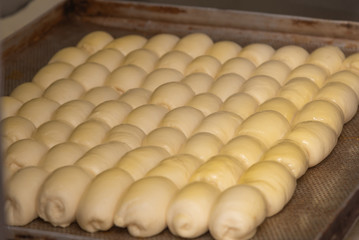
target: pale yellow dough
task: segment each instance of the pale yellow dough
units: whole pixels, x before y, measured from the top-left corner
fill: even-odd
[[[219,153],[222,154],[234,157],[243,167],[245,169],[249,168],[252,165],[260,160],[264,153],[267,149],[261,141],[255,138],[248,135],[241,135],[232,139],[226,144],[222,147]]]
[[[105,101],[94,108],[90,115],[89,114],[88,119],[92,119],[102,121],[112,128],[122,123],[122,122],[128,114],[132,111],[132,107],[128,104],[124,102],[117,100],[107,100],[109,101]]]
[[[119,142],[108,142],[103,144],[100,144],[92,148],[88,151],[79,159],[72,165],[78,166],[87,171],[93,175],[97,175],[104,171],[113,167],[123,155],[127,153],[131,149],[127,144]]]
[[[266,216],[269,217],[274,215],[283,209],[283,208],[291,198],[293,194],[296,187],[296,178],[290,173],[288,169],[281,164],[275,161],[260,161],[253,165],[243,174],[239,180],[238,184],[245,184],[256,188],[263,194],[266,204]]]
[[[245,81],[245,79],[240,76],[240,75],[232,73],[233,74],[226,74],[221,76],[214,81],[210,89],[209,88],[209,92],[214,94],[220,98],[223,102],[230,96],[239,92],[242,85]]]
[[[173,196],[178,190],[176,186],[169,180],[163,177],[145,177],[132,184],[121,200],[115,212],[114,221],[115,225],[121,227],[126,227],[131,235],[135,237],[147,237],[156,235],[163,231],[166,227],[166,219],[167,207]]]
[[[80,227],[88,232],[107,231],[114,225],[113,220],[117,204],[128,188],[134,181],[128,173],[118,168],[112,168],[105,171],[95,177],[89,185],[82,197],[76,211],[76,221],[80,226]],[[115,183],[121,183],[119,184],[113,184]]]
[[[184,52],[180,51],[172,50],[162,56],[158,61],[156,65],[156,68],[160,69],[161,68],[167,68],[174,69],[184,74],[185,70],[187,66],[193,59],[192,57]]]
[[[98,86],[100,87],[95,87],[86,92],[82,98],[83,99],[91,103],[95,106],[97,106],[107,101],[119,99],[120,95],[116,90],[108,86]]]
[[[212,209],[209,220],[209,230],[212,236],[216,239],[241,240],[246,240],[252,238],[256,232],[257,227],[265,220],[266,214],[266,205],[265,200],[261,192],[254,187],[243,184],[238,184],[222,192],[215,203]]]
[[[93,178],[93,176],[89,175],[86,171],[79,167],[75,166],[66,166],[56,170],[49,175],[44,182],[41,187],[38,194],[36,208],[39,217],[55,226],[68,227],[75,219],[75,215],[78,208],[78,205],[83,193]]]
[[[180,39],[178,36],[171,34],[165,33],[161,33],[156,35],[155,35],[149,39],[143,47],[143,48],[148,49],[154,52],[160,57],[162,56],[173,48],[177,43]]]
[[[252,43],[242,48],[242,49],[237,56],[245,58],[249,60],[257,67],[266,61],[270,59],[275,52],[275,50],[270,45],[261,43]]]
[[[84,122],[93,110],[95,106],[91,103],[87,101],[83,100],[73,100],[62,105],[54,112],[53,117],[54,120],[60,120],[68,123],[75,127]]]
[[[211,76],[211,77],[215,77],[217,73],[221,66],[221,63],[214,57],[207,55],[202,55],[197,57],[190,62],[186,68],[185,72],[185,76],[194,73],[205,73]]]
[[[239,93],[234,94],[226,99],[222,106],[222,110],[235,113],[236,114],[242,118],[243,120],[247,118],[251,115],[256,111],[258,105],[258,101],[253,97],[250,95],[246,93],[239,92]],[[240,106],[242,107],[237,107]]]
[[[202,132],[195,134],[189,138],[183,147],[180,151],[180,153],[190,154],[195,156],[204,161],[206,161],[218,153],[223,145],[223,142],[216,136],[210,133],[206,132]]]
[[[156,146],[164,148],[170,155],[173,155],[177,153],[181,147],[185,142],[187,140],[185,135],[179,129],[170,127],[158,127],[152,131],[144,138],[142,142],[142,146]]]
[[[354,73],[358,75],[359,75],[359,53],[355,53],[349,56],[344,60],[342,64],[341,69],[346,70],[352,71]]]
[[[212,185],[222,191],[236,184],[239,178],[245,171],[245,169],[243,165],[233,157],[226,155],[216,155],[211,158],[203,164],[194,172],[190,178],[189,183],[194,182],[201,181]]]
[[[176,128],[182,131],[186,137],[190,137],[190,136],[198,125],[201,123],[204,118],[204,117],[203,113],[199,110],[195,108],[188,106],[183,106],[174,109],[168,112],[163,118],[159,126],[162,127],[171,127]]]
[[[173,50],[183,51],[184,52],[189,55],[193,58],[195,58],[206,53],[210,47],[212,47],[213,43],[212,39],[207,35],[203,33],[191,33],[181,38],[174,47]]]
[[[290,124],[297,113],[297,107],[289,100],[285,98],[281,97],[275,97],[270,99],[258,106],[257,111],[261,111],[272,110],[277,112],[281,114],[287,119]]]
[[[207,50],[206,55],[212,56],[214,57],[222,64],[228,60],[237,56],[237,55],[242,48],[241,46],[236,43],[232,41],[229,41],[224,40],[216,42]]]
[[[14,97],[10,96],[1,96],[0,100],[1,102],[1,120],[2,120],[9,117],[15,116],[20,108],[21,108],[23,104],[24,103]]]
[[[54,54],[51,58],[48,63],[61,62],[69,63],[75,67],[85,62],[89,56],[90,54],[85,50],[81,48],[77,47],[65,47]]]
[[[308,51],[301,47],[296,45],[287,45],[277,49],[271,58],[271,59],[276,60],[278,60],[286,64],[290,69],[294,69],[299,66],[303,64],[306,60],[309,54]]]
[[[160,176],[168,178],[170,180],[180,189],[188,183],[189,179],[194,172],[203,162],[202,160],[192,155],[188,154],[175,154],[163,160],[156,166],[149,171],[145,176]]]
[[[26,118],[32,122],[35,126],[35,127],[39,127],[42,124],[51,119],[53,115],[60,105],[60,104],[52,100],[42,97],[38,98],[36,98],[29,101],[23,104],[18,111],[16,115]]]
[[[128,152],[116,163],[115,167],[120,168],[124,170],[130,174],[135,181],[144,177],[147,172],[156,166],[160,162],[171,155],[164,149],[160,147],[156,146],[142,146]]]
[[[71,74],[68,77],[81,84],[86,91],[87,91],[95,87],[103,86],[107,77],[110,73],[108,69],[102,65],[97,63],[87,62],[75,68]]]
[[[49,148],[51,148],[56,145],[61,143],[67,141],[73,130],[73,126],[65,122],[57,120],[50,120],[39,126],[35,132],[34,131],[33,138],[36,140],[44,144]]]
[[[153,71],[146,76],[141,87],[142,87],[152,92],[156,90],[156,89],[164,84],[172,82],[180,82],[183,77],[182,73],[174,69],[168,68],[161,68]]]
[[[151,93],[150,91],[143,88],[134,88],[127,91],[120,96],[119,100],[128,104],[134,109],[135,109],[144,105],[148,104],[149,98],[150,100]]]
[[[24,103],[33,99],[36,98],[40,97],[43,93],[43,89],[39,86],[33,82],[27,82],[19,85],[11,92],[10,96],[15,98],[19,100]]]
[[[105,49],[109,48],[111,49],[112,48],[117,50],[121,52],[125,56],[134,51],[141,48],[147,43],[147,39],[144,37],[139,35],[133,34],[129,34],[131,35],[120,36],[122,37],[117,38],[110,42],[105,46],[104,47]]]
[[[206,93],[210,88],[211,87],[214,80],[212,77],[205,73],[194,73],[186,76],[180,81],[183,83],[184,83],[189,86],[196,95],[203,93]]]
[[[359,98],[359,71],[358,74],[355,74],[355,73],[348,70],[341,70],[343,71],[339,71],[328,77],[326,81],[327,83],[334,82],[339,82],[345,84],[351,88],[356,93],[358,100]]]
[[[306,63],[318,65],[319,66],[326,70],[328,74],[332,74],[339,70],[345,58],[344,54],[339,47],[331,45],[325,45],[327,46],[320,47],[316,49],[311,53],[310,54],[306,60]]]
[[[78,99],[85,93],[85,90],[81,84],[73,80],[69,79],[60,79],[53,83],[44,91],[43,96],[44,97],[54,101],[60,104],[63,104],[70,101]]]
[[[93,120],[88,120],[82,123],[75,128],[69,138],[69,141],[76,143],[81,144],[89,148],[91,148],[103,142],[104,139],[107,133],[110,129],[110,128],[107,124],[102,122],[102,121],[95,120],[91,119]]]
[[[122,64],[125,65],[134,65],[141,68],[147,73],[149,73],[154,70],[154,69],[159,57],[153,52],[150,50],[141,48],[131,52],[127,55],[125,57]]]
[[[70,64],[62,62],[55,62],[46,65],[39,70],[35,75],[32,80],[33,83],[37,84],[40,88],[44,90],[45,89],[53,83],[58,80],[64,78],[68,78],[72,73],[75,67]]]
[[[240,57],[236,57],[228,60],[224,63],[223,62],[222,66],[217,75],[217,77],[219,77],[225,74],[232,73],[238,74],[239,75],[245,79],[248,79],[252,73],[256,68],[255,64],[246,58]]]
[[[123,93],[131,89],[137,88],[141,86],[146,76],[146,72],[142,69],[139,67],[132,65],[127,65],[125,66],[121,66],[116,69],[110,73],[106,79],[105,83],[105,86],[109,86],[112,87],[120,93]]]
[[[327,78],[328,74],[323,68],[314,64],[302,64],[296,68],[291,71],[287,78],[286,82],[290,81],[291,79],[298,78],[307,78],[314,82],[318,87],[322,87]]]
[[[290,125],[285,117],[283,117],[280,113],[270,110],[259,112],[252,115],[242,122],[237,131],[237,135],[248,135],[253,137],[261,141],[268,148],[274,144],[277,141],[285,136],[291,129]]]
[[[86,35],[77,43],[77,47],[86,50],[89,54],[93,54],[98,51],[100,50],[106,45],[113,40],[113,36],[108,33],[103,31],[95,31]]]
[[[120,125],[113,127],[108,133],[104,141],[105,142],[113,142],[111,141],[121,142],[126,144],[132,149],[134,149],[140,146],[144,137],[145,137],[145,133],[139,128],[133,125],[129,124],[120,124]]]
[[[87,62],[95,63],[100,64],[104,66],[111,72],[120,66],[124,58],[124,56],[121,52],[114,49],[106,48],[108,49],[103,49],[90,56],[87,60]]]
[[[36,129],[33,123],[29,120],[25,118],[18,116],[12,116],[14,117],[9,117],[2,120],[1,123],[2,128],[1,131],[1,135],[8,140],[11,144],[19,140],[23,139],[30,138],[35,130]]]
[[[291,70],[286,64],[278,60],[268,60],[260,65],[252,72],[251,76],[258,76],[263,75],[268,76],[273,78],[282,86]]]
[[[28,167],[20,170],[8,181],[6,186],[4,206],[5,215],[6,223],[13,226],[23,226],[29,223],[38,217],[36,210],[37,199],[37,195],[41,186],[48,174],[47,172],[40,168],[36,167]]]
[[[187,185],[178,192],[171,201],[168,208],[166,218],[168,227],[172,234],[185,238],[193,238],[198,237],[208,231],[208,223],[212,207],[220,193],[219,190],[210,184],[203,182],[194,182]]]
[[[199,94],[193,97],[186,105],[186,106],[190,106],[195,108],[201,111],[204,115],[205,116],[207,116],[217,111],[221,108],[222,103],[223,103],[220,98],[213,94],[208,92],[206,93]]]

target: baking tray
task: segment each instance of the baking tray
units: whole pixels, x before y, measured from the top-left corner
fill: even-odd
[[[359,51],[359,22],[337,21],[240,11],[198,7],[192,7],[135,2],[100,0],[74,0],[64,2],[18,32],[10,36],[2,42],[2,85],[4,95],[9,94],[17,85],[31,80],[35,73],[59,50],[65,47],[75,45],[85,34],[97,30],[104,30],[116,37],[134,33],[149,37],[162,32],[172,33],[181,36],[194,32],[205,32],[215,41],[224,40],[232,40],[243,46],[255,42],[267,43],[276,48],[290,44],[300,45],[310,51],[323,45],[330,44],[340,47],[346,55]],[[359,215],[359,113],[345,125],[337,145],[329,156],[317,166],[308,170],[305,175],[298,180],[297,188],[291,200],[279,214],[266,219],[253,239],[342,239]],[[55,228],[39,219],[23,227],[5,226],[10,239],[135,239],[128,234],[127,230],[115,227],[106,232],[90,234],[81,230],[75,222],[67,228]],[[160,234],[148,239],[177,239],[166,230]],[[208,233],[196,239],[212,239]]]

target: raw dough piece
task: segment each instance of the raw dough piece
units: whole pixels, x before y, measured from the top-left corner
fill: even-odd
[[[246,46],[242,48],[243,49],[239,52],[238,57],[241,57],[246,58],[249,60],[257,67],[266,61],[270,59],[275,52],[275,51],[270,45],[261,43],[254,43]]]
[[[172,82],[180,82],[183,77],[182,73],[174,69],[166,68],[161,68],[153,71],[147,75],[141,87],[142,87],[150,91],[155,91],[156,89],[164,84]]]
[[[309,54],[305,49],[299,46],[295,45],[289,45],[278,48],[272,56],[271,59],[276,60],[278,60],[286,64],[290,69],[294,69],[299,66],[303,64],[306,60]]]
[[[23,226],[29,223],[38,217],[36,210],[36,205],[37,195],[41,186],[48,174],[48,173],[40,168],[36,167],[28,167],[20,170],[12,176],[12,178],[7,182],[5,196],[4,209],[5,213],[6,223],[12,226]]]
[[[142,146],[156,146],[164,148],[170,155],[173,155],[177,153],[181,147],[185,142],[187,140],[185,135],[179,129],[170,127],[159,127],[150,132],[147,136],[143,139]]]
[[[37,127],[44,123],[44,122],[49,121],[52,117],[54,113],[58,108],[60,105],[56,102],[46,98],[40,97],[41,98],[36,98],[29,101],[22,105],[18,111],[17,115],[28,119]]]
[[[240,57],[236,57],[230,59],[224,63],[223,64],[217,75],[217,78],[225,74],[232,73],[234,73],[239,75],[245,79],[248,79],[253,71],[256,69],[256,66],[249,60],[245,58]]]
[[[45,145],[33,139],[22,139],[10,145],[4,157],[4,167],[5,181],[16,172],[21,169],[25,167],[32,166],[37,166],[41,159],[46,153],[48,149]]]
[[[33,135],[33,138],[39,142],[40,142],[44,144],[49,148],[66,141],[72,133],[73,127],[67,123],[59,120],[51,120],[49,121],[44,123],[37,128]]]
[[[268,60],[260,65],[252,72],[251,76],[258,76],[263,75],[268,76],[273,78],[282,86],[291,70],[286,64],[278,60]]]
[[[145,37],[138,35],[133,34],[131,35],[126,35],[115,39],[108,44],[104,47],[105,49],[109,48],[113,48],[121,52],[125,56],[133,51],[143,47],[146,44],[147,40]]]
[[[207,183],[212,185],[222,191],[236,184],[239,178],[243,173],[246,169],[235,158],[227,155],[216,155],[211,158],[197,169],[190,178],[189,182],[194,182],[199,181]]]
[[[36,129],[33,123],[29,120],[25,118],[18,116],[12,116],[14,117],[9,117],[2,120],[1,123],[2,128],[1,133],[1,135],[7,139],[8,139],[9,143],[13,143],[19,140],[23,139],[30,138],[35,130]]]
[[[344,60],[342,64],[341,69],[348,70],[349,70],[358,75],[359,75],[359,53],[355,53],[349,56]]]
[[[147,134],[158,126],[161,121],[163,117],[168,111],[166,108],[158,105],[152,104],[146,104],[132,110],[128,115],[124,121],[124,123],[135,125],[135,126],[140,128],[146,134]]]
[[[114,221],[115,225],[121,227],[126,227],[131,235],[135,237],[149,237],[161,233],[166,227],[166,220],[167,206],[174,195],[178,190],[176,186],[169,180],[163,177],[146,177],[132,184],[121,200],[117,209],[115,212]]]
[[[120,100],[128,104],[134,109],[147,104],[150,98],[151,94],[151,92],[145,89],[141,88],[134,88],[132,89],[131,89],[122,94],[119,99]]]
[[[128,173],[118,168],[112,168],[105,171],[95,177],[86,190],[81,199],[76,212],[76,221],[80,226],[83,229],[88,232],[107,231],[114,225],[113,220],[117,204],[128,188],[134,181]],[[115,183],[121,183],[119,184],[113,184]]]
[[[327,124],[317,121],[307,121],[296,124],[293,129],[285,138],[293,141],[301,147],[307,153],[308,157],[308,166],[311,167],[315,166],[327,157],[337,143],[337,136],[333,129],[330,128]]]
[[[113,38],[109,33],[102,31],[95,31],[86,35],[78,42],[77,47],[78,47],[87,51],[88,53],[93,54],[98,51],[100,50],[106,45],[113,40]]]
[[[54,101],[60,104],[63,104],[72,100],[79,99],[85,91],[85,90],[81,84],[73,80],[69,79],[60,79],[53,83],[44,91],[43,96],[44,97]]]
[[[221,76],[214,81],[209,91],[219,97],[223,102],[229,97],[234,94],[239,92],[243,83],[245,82],[245,79],[240,76],[240,75],[233,73],[231,74],[226,74]]]
[[[315,97],[315,99],[331,101],[339,106],[342,111],[344,115],[344,123],[346,123],[354,117],[357,112],[359,99],[357,97],[355,92],[350,87],[343,83],[337,82],[329,82],[322,87],[319,91]]]
[[[188,75],[194,73],[205,73],[211,76],[211,77],[215,77],[217,73],[221,66],[221,63],[214,57],[207,55],[201,55],[192,60],[188,65],[185,71],[185,75]]]
[[[123,62],[123,65],[133,65],[137,66],[141,68],[147,73],[149,73],[154,70],[154,68],[158,60],[158,56],[153,52],[147,49],[145,49],[141,48],[133,51],[128,54],[125,58]]]
[[[180,153],[189,154],[190,154],[204,161],[206,161],[210,158],[217,154],[223,145],[223,144],[220,139],[216,136],[210,133],[206,132],[202,132],[195,134],[189,138],[183,147],[180,151]]]
[[[81,48],[75,47],[67,47],[60,50],[54,54],[51,58],[48,63],[61,62],[67,63],[72,65],[75,67],[79,65],[84,63],[89,56],[88,52]]]
[[[193,97],[186,105],[187,106],[193,107],[199,110],[206,116],[218,111],[221,107],[222,103],[221,99],[215,95],[211,93],[208,92],[206,93],[199,94]]]
[[[88,119],[92,119],[102,121],[112,128],[120,124],[125,118],[132,110],[132,107],[126,103],[118,100],[110,100],[102,103],[95,107],[92,112],[89,116]]]
[[[121,124],[119,125],[114,127],[108,132],[107,136],[104,141],[105,142],[109,142],[113,141],[120,142],[127,144],[131,149],[134,149],[140,146],[144,137],[145,137],[145,133],[139,128],[133,125],[129,124]]]
[[[207,50],[206,55],[212,56],[214,57],[222,64],[228,60],[237,56],[237,55],[242,48],[241,46],[236,43],[232,41],[228,41],[224,40],[223,41],[219,41],[215,43]]]
[[[74,68],[75,67],[70,64],[62,62],[57,62],[49,64],[48,64],[41,68],[35,75],[32,79],[32,83],[33,82],[39,86],[40,88],[45,89],[53,83],[58,80],[64,78],[68,78],[74,69]]]
[[[78,205],[83,193],[93,178],[91,175],[81,168],[76,166],[65,166],[54,171],[46,178],[39,191],[36,207],[39,217],[43,219],[44,221],[49,222],[54,226],[67,227],[75,220],[75,216]]]
[[[279,113],[271,110],[266,111],[258,112],[252,115],[242,122],[237,131],[237,135],[248,135],[254,137],[264,143],[264,145],[268,148],[274,144],[277,141],[282,138],[290,131],[291,127],[286,118]]]
[[[344,53],[341,51],[339,47],[330,45],[328,45],[316,49],[309,55],[306,61],[306,63],[314,64],[319,66],[326,70],[328,74],[332,74],[339,70],[343,61],[344,61],[345,57]]]
[[[356,93],[358,100],[359,98],[359,73],[358,71],[358,75],[348,70],[344,70],[337,72],[327,78],[326,82],[328,83],[331,82],[339,82],[345,84],[351,88]]]
[[[177,43],[174,48],[174,50],[182,51],[189,55],[193,58],[195,58],[206,53],[207,50],[211,47],[212,47],[213,43],[212,39],[207,35],[203,33],[191,33],[181,38]]]
[[[273,78],[268,76],[260,75],[258,76],[254,76],[250,78],[244,82],[241,88],[241,92],[247,93],[248,94],[255,98],[258,102],[260,104],[273,97],[274,97],[280,88],[281,87],[279,83]]]
[[[19,100],[13,97],[9,96],[1,96],[1,120],[2,120],[9,117],[15,116],[20,108],[21,108],[23,104],[24,103]]]
[[[162,106],[170,110],[183,106],[192,99],[195,95],[195,94],[190,87],[189,88],[186,84],[179,82],[170,82],[162,85],[155,90],[152,94],[149,101],[150,104],[154,104]]]
[[[83,86],[86,91],[87,91],[95,87],[102,86],[103,86],[107,77],[110,73],[108,69],[102,65],[97,63],[96,63],[87,62],[83,64],[76,67],[69,77],[70,78],[79,83]]]
[[[196,127],[201,123],[204,118],[204,117],[203,113],[199,110],[195,108],[188,106],[183,106],[174,109],[168,112],[163,118],[159,126],[162,127],[171,127],[176,128],[182,131],[186,137],[189,137],[193,132]]]
[[[240,124],[241,124],[242,120],[239,116],[234,113],[223,111],[219,111],[214,113],[207,116],[198,127],[194,132],[195,133],[203,132],[207,132],[212,134],[216,136],[225,144],[231,139],[233,138],[236,130]]]
[[[103,140],[110,129],[110,128],[107,124],[97,120],[87,120],[76,127],[69,138],[69,141],[87,146],[87,147],[91,148],[103,142]]]
[[[115,166],[124,170],[132,176],[135,181],[143,177],[150,170],[154,167],[160,162],[164,159],[170,156],[168,152],[163,148],[155,146],[142,146],[128,152],[119,160]]]
[[[143,82],[146,75],[146,72],[142,69],[141,68],[134,65],[128,65],[124,66],[121,66],[112,72],[110,74],[107,78],[105,84],[107,86],[111,86],[121,94],[131,89],[137,88],[140,87]]]
[[[235,158],[240,162],[241,166],[245,169],[249,168],[250,166],[259,161],[264,153],[267,149],[262,142],[254,137],[246,135],[241,135],[234,138],[227,143],[222,148],[219,153],[225,155],[231,156]]]
[[[216,239],[231,239],[243,240],[252,238],[255,235],[257,227],[265,220],[266,214],[266,205],[265,200],[260,191],[253,187],[243,184],[238,184],[222,192],[218,198],[212,209],[209,220],[209,230],[212,236]]]
[[[257,111],[261,111],[272,110],[277,112],[281,114],[287,119],[290,124],[297,112],[297,107],[289,100],[285,98],[281,97],[274,97],[259,105]]]
[[[160,57],[162,56],[169,51],[176,45],[180,38],[178,36],[171,34],[165,33],[161,33],[155,35],[149,39],[143,47],[143,48],[148,49],[154,52]]]
[[[186,54],[185,52],[172,50],[167,53],[160,58],[157,63],[156,68],[167,68],[174,69],[184,74],[185,70],[187,66],[193,59],[190,55]]]
[[[19,85],[11,92],[10,96],[15,98],[19,100],[24,103],[31,100],[35,98],[41,97],[42,93],[43,95],[43,90],[38,85],[33,82],[26,82]]]
[[[113,167],[123,155],[127,153],[130,149],[129,145],[119,142],[110,142],[98,145],[92,148],[88,151],[79,159],[74,163],[75,166],[79,166],[93,175],[97,175],[102,172],[108,169]]]
[[[95,87],[86,92],[84,96],[82,98],[87,101],[91,103],[95,106],[97,106],[104,102],[117,99],[121,96],[120,95],[116,90],[111,87],[107,86],[98,86],[100,87]]]
[[[314,64],[304,64],[299,66],[293,70],[291,72],[288,76],[286,82],[290,81],[291,79],[298,78],[307,78],[313,81],[319,88],[323,86],[323,85],[326,80],[328,74],[327,73],[323,68]]]
[[[287,168],[292,175],[297,179],[304,175],[308,168],[308,157],[306,152],[299,146],[295,142],[288,140],[282,140],[266,151],[262,157],[261,161],[276,161],[280,163]]]
[[[296,178],[281,164],[275,161],[260,161],[250,167],[241,177],[238,184],[245,184],[256,188],[263,194],[266,204],[266,216],[269,217],[274,215],[283,209],[283,208],[291,198],[295,190],[296,186]]]
[[[244,120],[245,119],[251,115],[256,111],[258,104],[257,100],[250,95],[246,93],[239,92],[227,98],[225,102],[223,103],[222,110],[235,113],[236,114]]]
[[[212,77],[205,73],[194,73],[188,75],[181,80],[182,83],[184,83],[190,87],[196,95],[208,92],[214,81],[214,80]]]
[[[220,193],[220,191],[212,185],[204,182],[194,182],[187,185],[178,192],[171,201],[167,211],[167,225],[172,234],[186,238],[196,238],[208,231],[208,223],[211,210]]]
[[[277,96],[280,97],[284,98],[292,102],[296,107],[299,110],[307,103],[312,100],[317,93],[319,89],[317,85],[311,80],[307,78],[299,77],[298,78],[294,78],[292,79],[283,86],[278,93]]]
[[[62,105],[57,109],[53,115],[53,119],[56,120],[60,120],[66,122],[70,124],[74,127],[76,127],[80,124],[85,121],[94,108],[95,106],[91,103],[87,101],[83,100],[73,100]]]
[[[169,157],[163,160],[155,167],[150,170],[145,176],[160,176],[168,178],[170,180],[180,189],[185,186],[188,182],[190,177],[194,172],[203,162],[203,161],[196,157],[192,155],[188,154],[177,154]]]
[[[71,165],[74,163],[83,156],[88,149],[88,148],[82,145],[76,143],[70,142],[65,142],[57,145],[48,150],[48,152],[46,153],[38,164],[38,166],[50,173],[59,168],[65,166]]]
[[[330,101],[322,100],[315,100],[306,104],[297,114],[294,119],[292,124],[295,125],[301,122],[310,121],[319,121],[324,123],[331,127],[336,133],[338,138],[342,130],[344,123],[344,117],[343,113],[339,107],[334,103]]]
[[[124,55],[120,52],[115,49],[103,49],[90,56],[87,61],[88,62],[100,64],[104,66],[111,72],[121,65],[122,62],[124,58]]]

